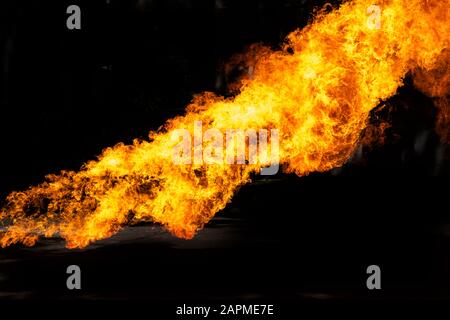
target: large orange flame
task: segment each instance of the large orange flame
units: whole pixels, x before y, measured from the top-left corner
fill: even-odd
[[[31,247],[40,236],[50,237],[58,234],[67,240],[67,248],[82,248],[94,241],[112,236],[126,224],[138,221],[151,221],[162,224],[177,237],[191,238],[220,210],[226,206],[239,186],[249,181],[251,174],[259,170],[265,163],[242,165],[212,164],[175,165],[172,160],[173,148],[177,143],[172,134],[176,128],[184,128],[192,132],[194,121],[202,121],[204,130],[216,128],[224,132],[228,129],[279,129],[280,161],[285,171],[303,175],[317,171],[326,171],[344,164],[354,151],[368,122],[369,113],[380,101],[394,95],[407,72],[417,70],[435,70],[449,43],[449,0],[371,0],[354,0],[329,13],[319,12],[314,21],[305,28],[291,33],[280,51],[262,50],[253,58],[255,62],[251,78],[242,81],[239,93],[231,98],[224,98],[208,93],[203,94],[188,106],[186,114],[168,121],[162,130],[150,133],[150,141],[135,141],[133,145],[119,144],[103,151],[98,160],[89,162],[78,172],[62,172],[58,175],[48,175],[45,182],[24,192],[12,192],[0,216],[6,223],[0,242],[3,247],[20,242]],[[377,5],[381,14],[380,25],[372,21],[373,5]]]

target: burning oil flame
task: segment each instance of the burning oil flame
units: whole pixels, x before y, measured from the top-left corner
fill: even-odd
[[[29,246],[34,245],[39,236],[49,237],[58,234],[67,240],[67,248],[82,248],[97,240],[107,238],[118,232],[124,225],[139,221],[152,221],[163,225],[176,236],[189,239],[229,202],[238,187],[248,182],[251,175],[265,165],[264,161],[256,165],[175,165],[172,161],[172,150],[176,144],[171,133],[178,128],[186,128],[192,132],[194,121],[202,121],[204,130],[215,128],[224,131],[228,129],[279,129],[280,161],[285,171],[302,175],[317,171],[326,171],[344,164],[354,151],[368,122],[369,113],[380,101],[393,95],[408,72],[418,70],[423,74],[438,68],[439,59],[448,59],[449,29],[449,0],[443,0],[365,0],[356,0],[345,3],[331,13],[319,12],[313,22],[303,29],[290,33],[281,51],[261,50],[256,57],[251,78],[242,81],[239,93],[231,98],[223,98],[210,93],[203,94],[189,105],[185,115],[169,120],[161,131],[150,133],[150,141],[135,141],[133,145],[119,144],[103,151],[98,160],[89,162],[78,172],[63,171],[58,175],[49,175],[44,183],[23,192],[14,192],[9,195],[1,214],[3,221],[10,221],[0,238],[3,247],[20,242]],[[368,8],[377,5],[381,13],[380,25],[369,23]],[[441,71],[445,76],[448,70]]]

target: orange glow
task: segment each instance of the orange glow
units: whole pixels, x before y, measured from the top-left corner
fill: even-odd
[[[171,133],[178,129],[188,129],[192,134],[194,121],[202,121],[204,131],[213,127],[224,133],[227,129],[279,129],[280,161],[284,171],[302,176],[314,172],[323,172],[343,165],[352,154],[360,142],[362,132],[367,125],[369,113],[379,102],[393,95],[408,72],[421,69],[422,74],[438,68],[443,59],[449,60],[443,53],[449,44],[449,0],[368,0],[354,0],[329,13],[319,12],[313,22],[303,29],[291,32],[279,52],[264,48],[252,53],[253,68],[251,76],[241,81],[236,95],[231,98],[223,98],[210,93],[205,93],[196,98],[187,108],[186,114],[169,120],[161,131],[150,133],[150,141],[135,141],[133,145],[120,144],[104,150],[97,160],[87,162],[79,172],[64,172],[46,177],[46,181],[23,192],[13,192],[8,196],[6,205],[1,212],[1,218],[10,222],[0,237],[3,248],[18,242],[32,247],[41,236],[48,237],[59,235],[66,240],[68,248],[82,248],[97,240],[112,236],[126,225],[141,221],[150,221],[164,225],[175,236],[190,239],[220,210],[224,208],[240,186],[250,181],[251,174],[259,171],[265,162],[245,165],[211,164],[175,165],[172,160],[173,150],[177,143]],[[379,29],[370,15],[377,10],[367,10],[374,4],[379,6],[381,14]]]

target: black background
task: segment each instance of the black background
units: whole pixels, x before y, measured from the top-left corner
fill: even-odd
[[[408,76],[397,95],[387,101],[392,128],[388,131],[386,144],[365,152],[361,161],[354,161],[340,169],[303,178],[281,175],[244,187],[225,210],[190,245],[175,239],[158,229],[145,240],[134,235],[151,226],[140,226],[123,241],[106,241],[90,250],[44,250],[50,245],[62,246],[60,239],[45,240],[32,250],[18,246],[0,250],[0,259],[15,261],[0,264],[0,298],[64,302],[103,300],[136,301],[136,305],[149,307],[148,316],[160,311],[163,319],[173,316],[175,305],[192,302],[204,304],[267,302],[277,304],[284,320],[297,304],[316,307],[342,304],[393,303],[409,301],[446,301],[450,296],[448,202],[448,160],[439,157],[448,151],[433,131],[435,114],[433,101],[414,89]],[[167,119],[182,112],[196,92],[211,91],[226,94],[222,66],[233,54],[241,52],[250,44],[260,42],[276,48],[289,32],[306,24],[321,1],[116,1],[4,1],[0,3],[2,60],[0,127],[1,164],[0,169],[0,192],[3,198],[10,192],[41,182],[45,175],[64,169],[76,170],[105,147],[146,137],[150,129],[157,129]],[[83,291],[70,293],[65,287],[65,267],[78,263],[83,269]],[[371,292],[366,289],[366,268],[373,263],[382,268],[382,291]],[[67,30],[65,11],[69,4],[79,4],[82,11],[82,30]],[[420,153],[415,146],[420,136],[428,137]]]

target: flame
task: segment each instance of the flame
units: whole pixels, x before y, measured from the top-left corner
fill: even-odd
[[[178,142],[173,137],[173,131],[183,128],[193,132],[194,121],[201,121],[204,129],[215,128],[224,132],[228,129],[279,129],[280,150],[279,155],[284,171],[302,176],[314,172],[322,172],[343,165],[358,145],[362,132],[368,124],[369,112],[383,100],[394,94],[408,72],[416,70],[428,71],[436,69],[444,51],[449,45],[449,0],[443,0],[364,0],[356,0],[345,3],[331,12],[319,11],[313,21],[305,28],[290,33],[279,52],[265,48],[254,55],[251,76],[241,81],[239,93],[230,98],[219,97],[211,93],[200,94],[187,108],[186,114],[169,120],[161,130],[150,133],[150,141],[136,141],[131,145],[120,144],[104,150],[97,160],[88,162],[78,172],[64,171],[57,175],[48,175],[45,182],[22,192],[14,192],[9,195],[0,216],[5,223],[5,230],[0,236],[0,242],[3,247],[19,242],[32,247],[41,236],[48,237],[59,235],[66,240],[68,248],[82,248],[97,240],[112,236],[127,224],[142,221],[150,221],[164,225],[175,236],[190,239],[220,210],[224,208],[239,187],[250,181],[251,175],[268,163],[240,165],[212,164],[175,165],[172,160],[172,151]],[[380,21],[372,21],[375,6],[380,7]]]
[[[424,93],[433,99],[437,110],[436,130],[440,137],[442,142],[445,143],[450,144],[450,130],[448,129],[450,124],[450,101],[449,97],[450,91],[450,75],[447,70],[450,70],[450,49],[448,48],[441,53],[435,66],[430,70],[419,68],[414,71],[413,74],[414,85]]]

